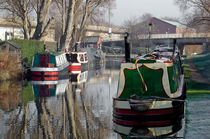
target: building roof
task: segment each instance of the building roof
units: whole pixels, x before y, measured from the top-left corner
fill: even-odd
[[[148,33],[150,30],[150,26],[151,28],[151,30],[152,34],[159,34],[172,33],[176,33],[176,26],[170,23],[164,21],[155,17],[150,17],[152,18],[149,18],[146,20],[138,24],[141,28],[140,28],[142,33]]]
[[[163,21],[173,25],[177,27],[178,28],[186,28],[188,27],[184,25],[179,23],[180,22],[170,21],[162,19],[161,19]]]
[[[3,41],[5,42],[1,42],[0,45],[6,44],[7,43],[16,48],[17,49],[21,49],[21,46],[20,46],[15,43],[11,41]]]
[[[11,41],[8,41],[9,44],[18,49],[21,49],[21,46],[20,46],[15,43]]]

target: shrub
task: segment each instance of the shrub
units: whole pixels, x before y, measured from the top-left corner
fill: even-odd
[[[4,51],[2,51],[2,53],[0,55],[0,81],[14,79],[20,79],[22,74],[21,69],[19,58],[16,56],[9,56],[8,52]]]

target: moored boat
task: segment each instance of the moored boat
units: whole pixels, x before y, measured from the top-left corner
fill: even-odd
[[[88,64],[87,52],[83,51],[80,51],[76,52],[70,52],[66,53],[67,60],[70,62],[69,69],[70,72],[75,72],[80,73],[82,68],[85,68]]]
[[[151,121],[149,120],[157,121],[170,119],[177,118],[178,114],[182,118],[184,116],[179,114],[184,112],[184,103],[186,95],[186,85],[184,80],[184,76],[182,68],[180,55],[178,51],[174,47],[173,52],[168,52],[166,56],[162,55],[161,56],[156,53],[152,54],[148,54],[138,57],[131,59],[128,52],[126,55],[126,61],[121,63],[120,76],[118,86],[117,96],[113,100],[113,120],[115,123],[128,126],[141,121]],[[174,42],[174,46],[176,46]],[[168,54],[170,53],[170,57]]]
[[[66,78],[66,76],[70,76],[68,75],[69,69],[69,63],[66,58],[65,53],[45,53],[41,54],[37,54],[33,57],[32,66],[30,69],[30,72],[31,80],[46,81],[54,80],[58,80]]]

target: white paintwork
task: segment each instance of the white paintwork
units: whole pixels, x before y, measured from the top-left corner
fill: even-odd
[[[170,100],[165,100],[163,101],[153,101],[151,105],[150,109],[162,109],[174,107],[172,105],[172,101]],[[114,108],[121,109],[131,109],[130,105],[129,100],[114,100],[113,104]]]
[[[33,67],[29,68],[31,69],[31,71],[35,72],[38,71],[36,72],[45,71],[43,72],[47,71],[45,72],[50,71],[60,71],[64,69],[69,66],[69,62],[67,62],[63,64],[58,67],[49,68],[47,67]]]

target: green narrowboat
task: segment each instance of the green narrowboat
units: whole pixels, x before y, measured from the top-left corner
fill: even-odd
[[[69,77],[69,63],[67,60],[65,53],[44,53],[42,54],[38,54],[34,55],[32,63],[32,67],[30,68],[31,80],[44,81],[58,80],[65,79],[68,75]]]
[[[184,103],[186,95],[186,86],[183,73],[182,64],[179,52],[173,48],[174,52],[171,52],[170,57],[167,52],[167,56],[162,55],[158,55],[157,53],[152,54],[148,54],[138,57],[131,59],[126,57],[126,61],[121,63],[120,75],[119,80],[117,94],[113,101],[113,119],[114,123],[129,126],[138,125],[139,122],[152,120],[155,121],[161,121],[167,119],[176,118],[181,115],[178,113],[183,113],[184,109]],[[126,55],[129,56],[129,54]]]

